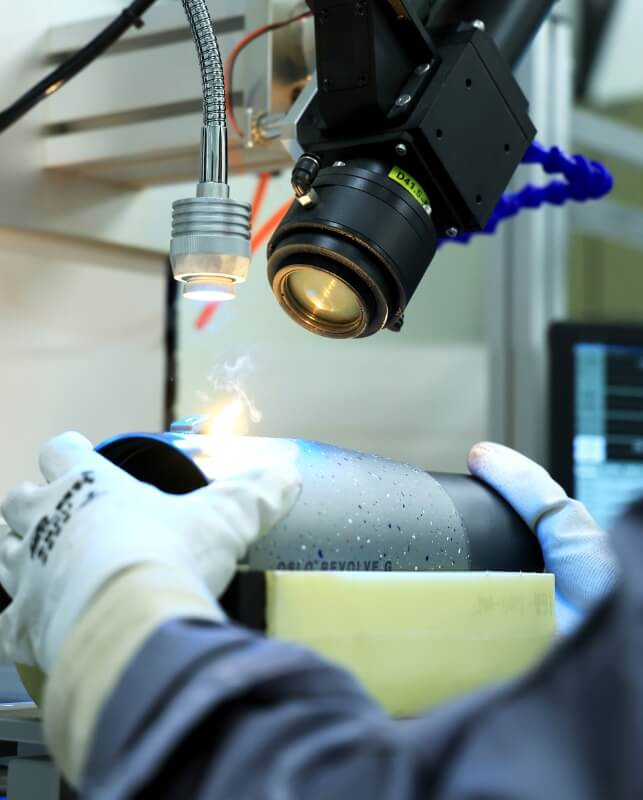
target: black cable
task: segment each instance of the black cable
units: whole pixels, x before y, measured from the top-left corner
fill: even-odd
[[[101,55],[131,28],[143,26],[142,16],[157,0],[134,0],[120,15],[88,44],[64,62],[10,106],[0,113],[0,133],[5,131],[43,100],[57,91]]]
[[[176,419],[176,411],[178,368],[178,283],[174,278],[172,267],[168,260],[167,267],[167,283],[165,329],[165,351],[166,359],[164,409],[165,426],[164,430],[169,431],[172,424]]]
[[[456,26],[463,22],[471,22],[477,19],[485,23],[487,32],[491,37],[507,62],[513,68],[519,63],[539,29],[543,25],[557,0],[440,0],[436,5],[430,20],[430,26],[438,28]]]
[[[575,91],[577,99],[584,99],[591,82],[598,57],[616,10],[617,5],[616,0],[586,0],[582,5],[582,20],[579,51],[575,73]]]

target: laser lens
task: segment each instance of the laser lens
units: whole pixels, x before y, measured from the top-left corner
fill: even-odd
[[[343,338],[356,335],[364,328],[366,311],[363,301],[354,289],[337,276],[320,269],[304,265],[294,265],[280,272],[273,287],[283,306],[295,321],[320,335]]]
[[[362,314],[362,307],[356,293],[346,284],[336,277],[317,269],[303,266],[292,270],[286,280],[286,289],[294,303],[298,304],[306,313],[315,317],[324,322],[341,325],[354,323],[360,319]]]
[[[268,278],[278,302],[295,322],[316,334],[333,338],[364,338],[384,329],[399,330],[405,308],[426,271],[436,251],[437,237],[432,218],[416,197],[389,176],[390,168],[378,162],[322,169],[315,183],[318,202],[306,208],[295,202],[271,239],[268,249]]]

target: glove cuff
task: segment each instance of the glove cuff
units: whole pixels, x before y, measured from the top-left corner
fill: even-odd
[[[168,620],[179,618],[202,619],[218,622],[226,621],[223,612],[198,579],[183,571],[157,564],[140,564],[119,573],[100,590],[73,629],[61,648],[46,686],[44,702],[44,727],[48,745],[59,767],[72,786],[80,786],[86,760],[91,747],[94,730],[103,707],[126,669],[150,635]]]

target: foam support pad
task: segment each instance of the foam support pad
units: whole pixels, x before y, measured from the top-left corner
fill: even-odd
[[[536,664],[554,639],[554,577],[547,574],[465,572],[419,573],[246,572],[238,575],[221,602],[232,619],[276,638],[308,646],[326,658],[352,671],[388,711],[397,716],[411,716],[437,703],[500,680],[509,679],[524,672]]]

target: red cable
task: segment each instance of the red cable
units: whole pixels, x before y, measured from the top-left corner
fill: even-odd
[[[251,227],[254,227],[256,220],[260,214],[264,204],[272,177],[272,174],[268,172],[262,172],[259,176],[257,185],[251,205],[251,217],[250,219]]]
[[[214,316],[218,309],[220,304],[218,303],[209,303],[204,306],[195,323],[195,329],[200,330],[205,329]]]
[[[290,197],[259,229],[253,236],[251,242],[251,251],[254,256],[264,243],[273,233],[289,211],[293,201]]]
[[[260,174],[251,204],[251,226],[253,226],[263,207],[272,176],[271,173],[264,172]],[[219,303],[213,302],[204,306],[195,323],[196,330],[203,330],[210,323],[219,307]]]
[[[293,200],[289,199],[265,222],[253,236],[251,242],[251,254],[254,256],[261,247],[264,242],[272,235],[291,207]],[[215,315],[219,307],[220,303],[208,303],[203,309],[199,315],[195,323],[196,330],[203,330],[211,321]],[[269,182],[262,181],[265,173],[260,177],[255,194],[255,203],[258,199],[260,207],[263,203]]]

